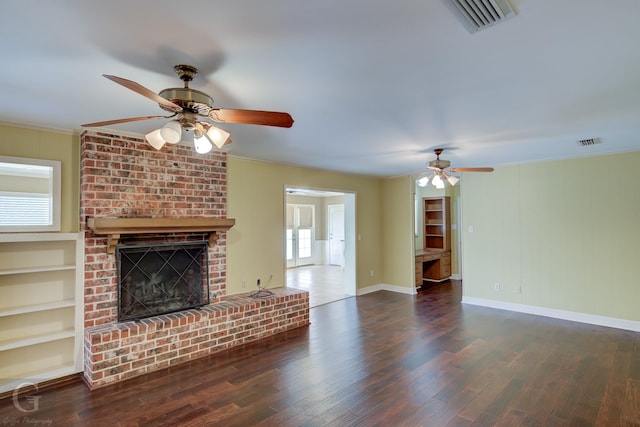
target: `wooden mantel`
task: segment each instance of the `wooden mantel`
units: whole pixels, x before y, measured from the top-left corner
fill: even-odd
[[[235,219],[227,218],[123,218],[91,217],[87,219],[87,225],[96,235],[107,235],[108,242],[107,253],[114,254],[121,235],[126,234],[182,233],[189,232],[200,232],[209,233],[209,241],[210,245],[215,245],[218,237],[218,232],[226,231],[235,225]]]

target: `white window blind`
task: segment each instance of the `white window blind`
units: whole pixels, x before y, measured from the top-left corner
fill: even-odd
[[[313,206],[309,206],[303,205],[305,206],[299,206],[299,228],[309,228],[313,227]]]
[[[51,222],[51,199],[47,194],[27,193],[20,193],[0,192],[0,225],[6,226],[29,225],[49,225]]]
[[[287,228],[293,228],[294,226],[294,206],[292,205],[287,205],[286,210],[286,216]]]

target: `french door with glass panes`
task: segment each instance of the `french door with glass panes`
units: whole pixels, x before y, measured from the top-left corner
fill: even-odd
[[[286,231],[286,244],[287,268],[305,265],[313,264],[314,221],[315,213],[314,205],[291,204],[287,204],[287,211],[286,220],[287,224]]]

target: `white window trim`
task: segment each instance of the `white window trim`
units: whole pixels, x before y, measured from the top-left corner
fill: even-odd
[[[51,232],[60,231],[61,203],[61,162],[54,160],[34,159],[4,156],[0,156],[0,163],[13,163],[17,164],[42,166],[51,168],[49,184],[50,216],[50,220],[48,224],[44,225],[30,225],[26,224],[12,225],[4,225],[0,224],[0,232]],[[21,193],[14,193],[8,192],[4,194],[11,194],[16,195]]]

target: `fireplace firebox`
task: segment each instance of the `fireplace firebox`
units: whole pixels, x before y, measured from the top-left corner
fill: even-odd
[[[137,320],[143,318],[202,306],[209,303],[208,256],[208,242],[182,243],[126,246],[119,246],[116,251],[118,274],[118,321]]]

